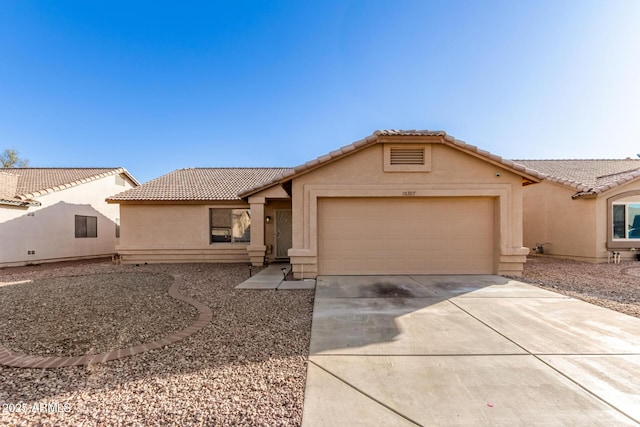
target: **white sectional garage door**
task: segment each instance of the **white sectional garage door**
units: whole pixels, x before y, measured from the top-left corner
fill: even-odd
[[[494,272],[494,199],[486,197],[453,197],[449,198],[322,198],[318,200],[318,252],[319,274],[330,275],[391,274],[490,274]]]

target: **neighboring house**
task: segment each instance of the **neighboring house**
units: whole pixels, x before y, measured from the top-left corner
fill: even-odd
[[[109,256],[114,254],[119,228],[119,207],[105,203],[107,197],[140,185],[124,168],[0,168],[0,267],[22,265],[92,257]]]
[[[296,278],[313,278],[320,274],[520,274],[529,251],[522,243],[522,186],[539,182],[544,177],[536,172],[455,139],[439,131],[393,131],[382,131],[293,169],[196,168],[178,170],[108,199],[109,203],[119,203],[121,208],[121,237],[117,250],[125,263],[156,262],[249,262],[260,266],[265,259],[290,259]]]
[[[612,252],[620,252],[623,259],[633,257],[636,249],[640,249],[640,159],[624,159],[620,160],[513,160],[548,177],[541,183],[524,189],[524,243],[538,252],[555,256],[591,262],[606,262]]]

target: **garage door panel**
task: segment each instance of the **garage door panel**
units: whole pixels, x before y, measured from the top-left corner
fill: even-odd
[[[395,199],[389,198],[319,199],[318,252],[320,274],[449,274],[453,273],[482,274],[492,273],[494,269],[494,241],[493,198],[433,198]]]

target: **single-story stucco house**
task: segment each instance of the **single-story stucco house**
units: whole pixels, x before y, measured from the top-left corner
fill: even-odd
[[[523,246],[522,213],[523,187],[540,182],[545,177],[537,172],[458,140],[440,131],[388,131],[380,131],[296,168],[198,168],[177,170],[132,189],[108,198],[108,203],[120,204],[121,236],[117,249],[124,263],[185,262],[249,262],[261,266],[265,260],[289,259],[296,278],[314,278],[319,274],[491,274],[520,275],[529,250]]]
[[[114,255],[119,231],[119,206],[105,203],[105,199],[110,196],[135,187],[139,183],[123,168],[2,168],[0,172],[0,267],[12,266]]]
[[[514,160],[528,168],[534,169],[545,175],[546,179],[539,184],[524,188],[524,244],[538,252],[554,256],[590,262],[607,262],[612,252],[620,253],[622,259],[634,258],[640,248],[640,159],[629,159],[617,160]]]

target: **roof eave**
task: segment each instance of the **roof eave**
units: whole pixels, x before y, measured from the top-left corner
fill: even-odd
[[[75,181],[46,188],[28,193],[20,194],[15,196],[23,200],[27,200],[73,187],[89,182],[96,181],[96,180],[110,176],[123,174],[137,186],[141,185],[124,167],[120,167],[115,169]]]
[[[17,207],[22,207],[27,208],[31,206],[41,206],[41,203],[37,201],[33,200],[12,200],[0,199],[0,205],[3,205]]]
[[[109,204],[138,204],[136,205],[145,204],[196,204],[200,205],[205,204],[214,204],[221,203],[225,204],[242,203],[245,201],[239,198],[227,199],[118,199],[108,198],[104,200]]]
[[[578,192],[571,196],[572,200],[581,199],[593,199],[598,197],[598,193],[597,193],[593,191],[580,191],[582,192]]]
[[[583,198],[595,198],[603,194],[605,194],[624,185],[640,180],[640,171],[638,171],[611,183],[597,187],[591,188],[585,191],[580,191],[573,195],[572,194],[572,199]]]

